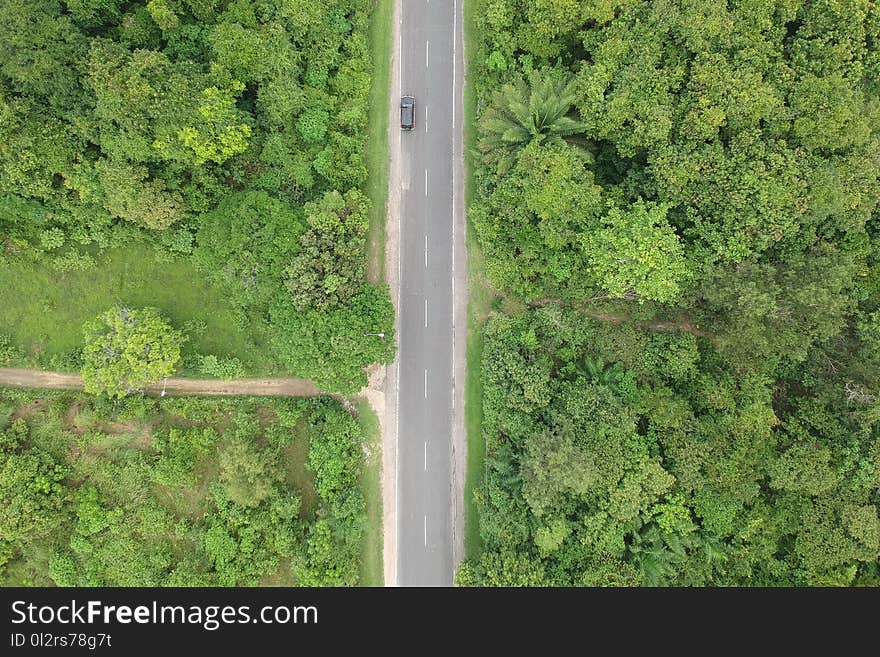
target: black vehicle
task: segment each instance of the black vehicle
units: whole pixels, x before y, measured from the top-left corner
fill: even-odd
[[[407,95],[402,97],[401,104],[401,129],[406,130],[412,130],[414,126],[415,108],[414,110],[415,101],[414,97]]]

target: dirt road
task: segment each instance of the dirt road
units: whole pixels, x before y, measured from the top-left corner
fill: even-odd
[[[292,378],[268,379],[246,379],[226,381],[213,379],[202,380],[198,379],[168,378],[164,388],[167,395],[241,396],[267,396],[310,397],[322,394],[309,380]],[[33,388],[81,390],[83,386],[81,375],[38,370],[0,368],[0,385]],[[146,393],[159,396],[164,386],[160,383],[147,388]]]

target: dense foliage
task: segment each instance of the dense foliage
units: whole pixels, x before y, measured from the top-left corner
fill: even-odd
[[[483,551],[464,563],[457,577],[462,584],[586,584],[771,585],[880,584],[880,284],[878,204],[880,191],[880,3],[830,0],[535,2],[528,0],[485,0],[478,15],[478,40],[474,66],[478,101],[477,198],[469,214],[485,256],[487,273],[502,297],[485,329],[482,368],[486,469],[476,497]]]
[[[219,400],[131,396],[116,402],[84,395],[8,391],[0,393],[0,584],[9,585],[179,586],[184,585],[352,585],[359,584],[366,511],[360,477],[364,464],[364,431],[357,420],[329,397],[312,400]]]
[[[813,381],[772,381],[756,373],[734,374],[717,353],[687,332],[648,332],[602,323],[553,304],[516,317],[495,317],[487,325],[483,358],[484,426],[488,455],[486,478],[477,498],[485,554],[458,572],[461,583],[587,585],[772,585],[880,584],[880,519],[876,516],[880,478],[880,415],[874,399],[854,399],[848,374],[817,376],[822,369],[812,365]]]
[[[331,0],[319,3],[285,0],[153,0],[147,1],[0,0],[0,26],[5,37],[0,45],[0,244],[3,259],[63,271],[100,270],[102,250],[147,241],[160,253],[188,256],[208,280],[221,287],[245,328],[261,323],[261,345],[273,355],[277,370],[314,377],[318,385],[349,392],[365,383],[364,366],[391,358],[394,341],[336,352],[325,337],[337,335],[340,326],[370,317],[376,331],[392,334],[387,290],[364,282],[368,200],[359,191],[365,184],[364,140],[371,75],[366,35],[372,3],[368,0]],[[290,313],[307,314],[314,329],[293,339],[325,361],[340,360],[342,371],[303,370],[304,355],[289,351],[291,327],[284,323]],[[13,320],[0,313],[0,332]]]

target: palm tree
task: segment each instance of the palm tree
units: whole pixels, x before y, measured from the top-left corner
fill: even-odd
[[[519,466],[519,456],[513,449],[509,442],[505,442],[492,453],[487,455],[485,461],[487,468],[494,470],[498,482],[507,489],[511,489],[521,482],[522,478],[521,472]]]
[[[600,358],[598,358],[588,355],[583,358],[584,369],[591,382],[595,382],[604,383],[603,374],[605,371],[605,362]]]
[[[481,134],[479,148],[485,164],[497,164],[499,173],[506,173],[514,164],[517,152],[534,140],[549,144],[571,143],[579,146],[583,145],[572,137],[586,131],[586,125],[572,115],[572,108],[576,100],[571,80],[565,81],[552,77],[543,76],[537,71],[531,75],[528,84],[520,80],[514,84],[505,84],[495,95],[491,106],[485,113],[480,122]]]
[[[634,533],[629,546],[630,561],[640,570],[643,585],[651,587],[661,586],[668,582],[670,578],[674,576],[676,565],[684,561],[686,554],[684,546],[678,536],[668,534],[664,537],[655,525],[651,524],[642,530]]]

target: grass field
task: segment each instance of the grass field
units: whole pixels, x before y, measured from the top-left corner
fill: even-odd
[[[184,346],[184,355],[196,353],[238,358],[249,373],[269,374],[274,370],[265,341],[265,326],[260,319],[250,319],[243,328],[223,293],[206,282],[185,258],[163,256],[160,261],[150,246],[133,243],[122,249],[111,249],[96,258],[97,266],[84,271],[59,272],[42,263],[23,262],[12,259],[0,259],[0,334],[8,337],[12,345],[25,354],[26,361],[18,364],[57,369],[71,369],[64,357],[82,347],[82,325],[114,304],[158,307],[176,328],[183,329],[187,323],[204,323],[204,330],[189,330],[189,341]]]
[[[377,0],[372,13],[369,34],[372,64],[372,83],[369,102],[366,154],[367,166],[369,174],[366,185],[366,192],[371,201],[370,226],[368,237],[368,278],[373,284],[384,280],[384,242],[389,160],[388,139],[389,96],[393,0]]]

